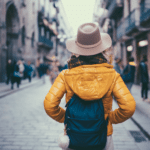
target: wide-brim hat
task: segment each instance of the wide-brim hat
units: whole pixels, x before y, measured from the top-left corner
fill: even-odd
[[[79,26],[77,36],[73,38],[67,40],[66,42],[66,46],[68,50],[69,51],[73,53],[85,56],[94,55],[102,52],[108,48],[111,47],[112,43],[111,37],[106,33],[100,33],[99,26],[95,23],[86,23]]]

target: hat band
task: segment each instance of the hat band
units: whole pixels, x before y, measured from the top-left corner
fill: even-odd
[[[84,45],[77,42],[77,40],[75,40],[75,42],[79,47],[88,49],[96,47],[102,43],[101,39],[98,43],[91,45]]]

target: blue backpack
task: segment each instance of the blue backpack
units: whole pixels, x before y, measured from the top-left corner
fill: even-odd
[[[107,122],[104,118],[104,109],[102,101],[102,99],[98,100],[90,101],[85,101],[80,98],[76,95],[74,94],[72,98],[70,100],[66,105],[67,109],[66,107],[65,121],[64,123],[66,126],[66,131],[69,138],[70,139],[69,148],[77,150],[85,150],[83,149],[90,150],[100,150],[104,148],[106,144],[107,138]]]

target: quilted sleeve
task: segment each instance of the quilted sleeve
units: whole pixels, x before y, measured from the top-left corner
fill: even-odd
[[[117,74],[116,80],[114,84],[114,87],[112,92],[113,92],[114,97],[116,100],[118,104],[119,108],[115,110],[110,112],[109,114],[109,118],[110,122],[115,124],[123,122],[132,116],[135,110],[136,106],[135,100],[134,99],[130,92],[123,81],[119,74]]]
[[[65,70],[61,72],[56,79],[54,83],[50,89],[48,93],[45,98],[44,103],[44,107],[46,112],[50,117],[59,122],[62,123],[64,122],[65,114],[65,110],[63,108],[59,107],[60,102],[63,96],[66,91],[64,80],[64,72]]]

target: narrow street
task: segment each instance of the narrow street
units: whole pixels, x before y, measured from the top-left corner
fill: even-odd
[[[0,99],[0,150],[61,150],[57,144],[57,139],[59,134],[63,132],[63,124],[58,123],[48,117],[44,110],[43,103],[44,98],[51,86],[50,82],[48,77],[46,77],[46,82],[44,85],[42,80],[33,85],[6,96]],[[146,137],[137,126],[133,123],[134,122],[130,119],[125,122],[121,124],[113,125],[114,129],[113,138],[115,150],[149,150],[150,144],[149,140]],[[63,108],[65,105],[65,98],[63,98],[61,104]],[[117,108],[116,101],[113,104],[113,109]]]
[[[81,65],[81,69],[71,71],[72,77],[68,77],[67,82],[77,79],[71,86],[75,87],[74,83],[83,85],[84,90],[89,94],[91,92],[94,97],[101,91],[94,92],[100,88],[104,89],[111,90],[103,87],[104,83],[113,83],[119,92],[124,94],[125,98],[124,102],[121,101],[122,109],[127,115],[131,113],[133,105],[130,94],[124,93],[129,91],[127,91],[119,78],[115,77],[114,81],[110,80],[114,76],[110,64],[114,65],[114,68],[121,76],[136,101],[136,109],[132,117],[120,124],[113,124],[113,136],[114,150],[150,150],[150,0],[71,0],[0,0],[0,150],[62,150],[58,145],[57,140],[60,134],[64,132],[64,124],[57,122],[49,117],[45,112],[43,102],[47,93],[51,87],[50,77],[53,82],[61,71],[67,68],[71,69]],[[114,100],[113,102],[112,111],[118,108],[118,103]],[[65,110],[65,94],[60,104]],[[83,77],[75,75],[81,73],[85,71]],[[98,82],[92,87],[91,85],[97,80]],[[103,81],[103,73],[107,75]],[[131,111],[123,109],[127,106]],[[81,83],[79,79],[84,81],[84,77],[86,82]],[[89,78],[86,71],[91,73]],[[88,91],[90,85],[93,89]],[[112,110],[108,107],[108,113]],[[123,117],[119,112],[117,115]],[[99,87],[98,83],[103,85]],[[132,105],[132,106],[126,105],[127,103]],[[81,90],[80,86],[77,90]],[[118,117],[118,121],[122,119]],[[68,76],[71,76],[69,71]]]

